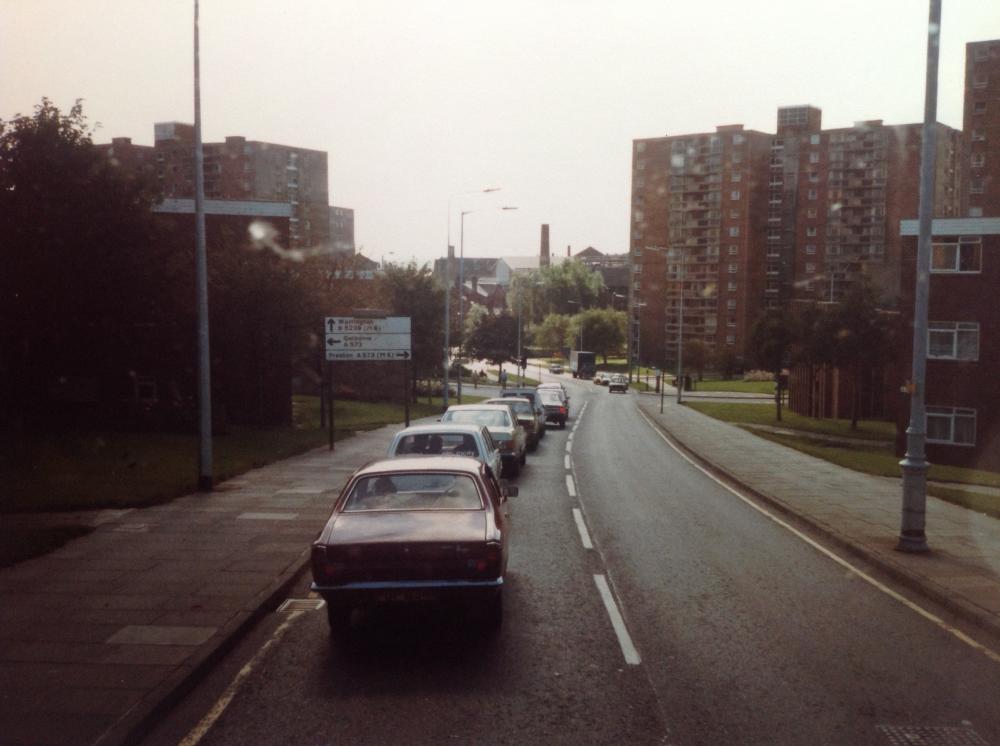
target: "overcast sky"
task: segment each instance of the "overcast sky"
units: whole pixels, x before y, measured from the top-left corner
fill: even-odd
[[[927,0],[503,0],[491,2],[472,0],[201,0],[203,130],[206,143],[231,135],[323,150],[329,154],[330,203],[355,209],[357,243],[369,258],[426,262],[446,253],[450,197],[455,193],[499,185],[495,194],[454,197],[451,208],[452,242],[457,245],[460,210],[477,210],[465,218],[466,256],[536,255],[541,223],[550,223],[553,252],[595,247],[606,252],[627,251],[631,141],[636,138],[710,131],[726,123],[773,133],[777,107],[807,103],[821,107],[825,129],[874,118],[901,124],[923,121]],[[191,0],[0,0],[0,119],[31,111],[44,95],[66,110],[80,97],[91,122],[101,122],[97,143],[122,135],[152,145],[154,121],[193,121]],[[966,42],[1000,38],[999,0],[944,0],[938,119],[960,129]]]

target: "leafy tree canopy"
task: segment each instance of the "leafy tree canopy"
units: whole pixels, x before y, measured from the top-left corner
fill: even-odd
[[[474,358],[485,359],[494,365],[498,365],[515,359],[517,348],[517,319],[508,313],[503,313],[497,316],[486,314],[480,318],[478,324],[466,340],[466,348],[469,355]]]

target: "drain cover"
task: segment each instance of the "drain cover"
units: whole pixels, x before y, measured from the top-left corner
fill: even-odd
[[[325,603],[321,597],[314,599],[287,599],[277,608],[277,612],[312,611],[322,608]]]
[[[879,725],[875,729],[886,737],[887,742],[893,746],[989,746],[987,742],[970,727],[903,726],[893,725]]]

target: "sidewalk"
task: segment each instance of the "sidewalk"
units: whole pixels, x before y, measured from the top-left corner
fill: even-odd
[[[718,474],[750,491],[782,512],[797,516],[837,545],[873,563],[908,588],[939,603],[965,619],[996,634],[1000,634],[1000,520],[927,496],[926,533],[931,552],[917,555],[895,551],[901,516],[901,481],[862,474],[775,444],[740,428],[702,415],[668,398],[660,415],[658,396],[639,395],[635,398],[641,411],[664,430],[681,447]]]
[[[213,493],[189,495],[157,507],[124,511],[95,511],[89,520],[97,529],[49,554],[0,571],[0,741],[4,744],[115,744],[135,742],[146,724],[176,701],[200,672],[211,666],[254,621],[281,600],[307,562],[310,543],[322,525],[343,482],[355,467],[382,454],[400,425],[392,425],[338,442],[334,453],[321,449],[264,467],[218,485]],[[3,516],[4,522],[39,520],[35,517]]]

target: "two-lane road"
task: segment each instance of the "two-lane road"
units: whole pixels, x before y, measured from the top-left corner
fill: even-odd
[[[486,638],[470,619],[404,612],[368,621],[347,645],[330,645],[323,611],[302,613],[280,628],[278,618],[259,635],[255,648],[274,640],[265,651],[245,650],[246,670],[188,743],[556,743],[787,744],[1000,743],[1000,666],[883,592],[700,471],[671,449],[636,409],[634,397],[561,376],[572,392],[572,418],[566,430],[551,429],[519,478],[520,495],[511,502],[515,529],[503,630],[497,639]],[[219,692],[188,708],[185,732],[218,698]],[[152,736],[149,743],[168,743],[178,724]]]

